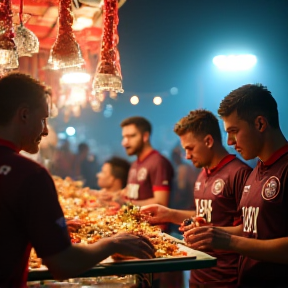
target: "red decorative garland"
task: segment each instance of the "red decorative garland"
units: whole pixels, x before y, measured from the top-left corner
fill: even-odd
[[[119,21],[118,14],[118,0],[104,0],[103,15],[104,21],[103,30],[101,47],[100,56],[100,61],[97,69],[97,73],[108,74],[122,77],[121,74],[120,60],[119,53],[117,47],[119,36],[118,38],[117,26]]]
[[[51,50],[50,56],[49,63],[58,62],[63,64],[57,68],[62,68],[74,66],[78,66],[84,64],[84,61],[81,54],[81,51],[73,33],[72,27],[73,23],[72,8],[71,0],[59,0],[59,25],[58,34],[55,42]],[[64,64],[67,63],[67,65]]]
[[[12,18],[11,1],[9,0],[1,0],[0,3],[0,17],[1,21],[0,34],[0,49],[7,50],[12,50],[16,49],[16,46],[13,39],[14,37],[14,33],[13,29]]]

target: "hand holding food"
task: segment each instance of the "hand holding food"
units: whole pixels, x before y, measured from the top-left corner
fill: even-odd
[[[141,214],[143,214],[146,216],[146,220],[151,224],[159,224],[163,223],[170,222],[171,215],[170,211],[172,211],[170,209],[164,206],[157,204],[152,204],[150,205],[142,206],[140,210]]]
[[[179,231],[183,232],[187,231],[196,227],[205,226],[207,225],[207,222],[205,218],[201,216],[195,216],[197,217],[192,217],[184,220],[181,224],[179,228]]]
[[[133,233],[120,233],[110,238],[112,239],[111,240],[115,246],[114,247],[114,248],[118,253],[112,256],[114,260],[125,260],[133,258],[148,259],[155,258],[155,249],[154,247],[149,240],[149,239],[144,236],[137,235],[133,235]]]
[[[185,242],[187,243],[187,246],[193,249],[200,250],[212,250],[210,249],[217,250],[229,250],[230,243],[231,239],[231,234],[230,234],[223,230],[219,228],[211,226],[207,226],[203,227],[196,227],[185,232],[184,235]]]

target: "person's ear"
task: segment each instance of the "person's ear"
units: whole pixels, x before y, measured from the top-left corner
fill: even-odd
[[[214,140],[212,136],[209,134],[204,137],[204,142],[208,149],[209,148],[210,150],[210,147],[211,149],[214,143]]]
[[[25,122],[28,120],[30,113],[29,108],[27,106],[23,106],[18,109],[18,113],[20,120],[20,121]]]
[[[266,131],[264,130],[267,128],[268,122],[267,124],[267,119],[265,117],[261,116],[257,116],[254,123],[255,124],[255,128],[260,132]]]
[[[146,142],[144,143],[149,142],[150,137],[150,133],[146,131],[146,132],[143,133],[143,142]]]

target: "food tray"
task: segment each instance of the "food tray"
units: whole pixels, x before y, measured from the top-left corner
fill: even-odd
[[[93,277],[113,275],[123,275],[145,273],[154,273],[174,271],[178,270],[179,271],[190,270],[195,269],[208,268],[216,265],[216,259],[205,253],[191,249],[182,244],[179,244],[179,240],[169,235],[167,235],[170,239],[174,239],[180,249],[181,250],[187,252],[187,256],[162,258],[126,260],[115,262],[109,257],[91,269],[79,276],[80,277]],[[31,281],[38,280],[53,279],[47,268],[44,266],[40,268],[30,270],[27,278]]]

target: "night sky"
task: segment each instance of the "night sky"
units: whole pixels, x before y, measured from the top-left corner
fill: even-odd
[[[79,119],[72,119],[68,124],[85,130],[80,138],[87,139],[92,143],[97,143],[97,150],[104,147],[109,151],[105,155],[110,153],[125,154],[120,144],[121,140],[121,130],[119,126],[120,121],[129,116],[140,115],[147,117],[152,123],[154,128],[152,144],[164,153],[169,154],[170,149],[177,143],[177,138],[173,132],[173,125],[191,110],[198,108],[206,108],[217,114],[217,109],[220,102],[230,91],[248,83],[261,83],[266,85],[278,102],[282,128],[287,138],[288,136],[288,10],[288,0],[128,0],[119,10],[119,47],[123,79],[124,94],[119,94],[117,100],[107,99],[105,103],[113,105],[113,115],[109,118],[105,118],[103,114],[104,109],[101,113],[88,112]],[[219,54],[238,54],[247,53],[256,55],[259,63],[250,71],[229,73],[219,71],[212,63],[213,57]],[[132,106],[129,101],[130,97],[135,94],[140,97],[140,103],[136,106]],[[156,106],[151,103],[155,94],[163,97],[162,105]],[[169,91],[173,87],[177,87],[180,92],[176,95],[170,95]],[[66,124],[58,125],[58,131],[64,128]]]

